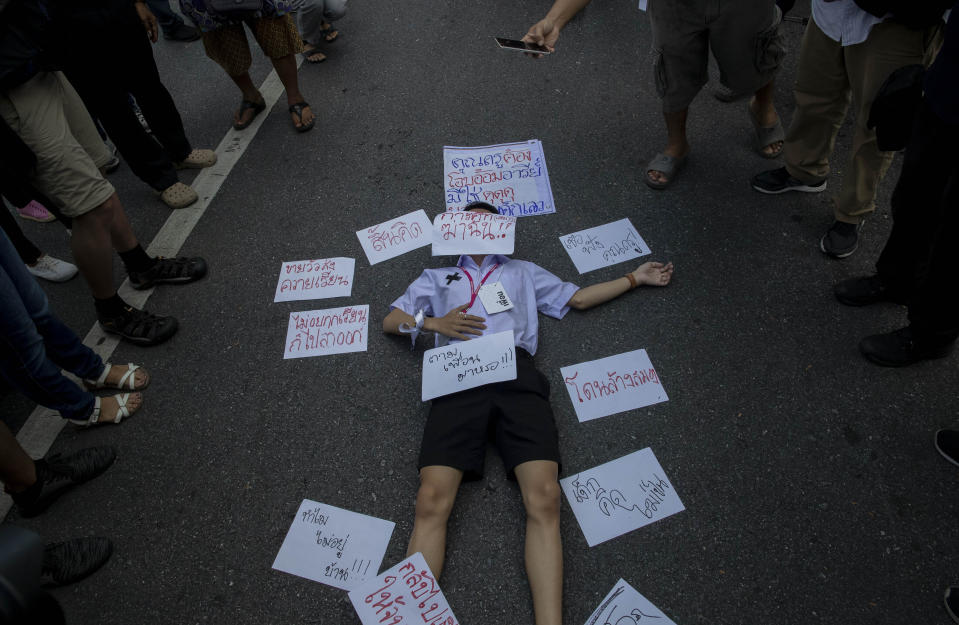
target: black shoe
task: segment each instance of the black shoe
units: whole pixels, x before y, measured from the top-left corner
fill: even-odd
[[[21,493],[11,493],[11,497],[16,504],[22,517],[30,518],[41,514],[58,498],[73,487],[95,478],[108,468],[115,461],[116,453],[114,447],[101,446],[86,448],[65,456],[56,454],[48,458],[35,461],[37,480],[35,484]]]
[[[959,587],[948,587],[944,594],[944,600],[945,608],[950,617],[959,625]]]
[[[171,258],[157,257],[156,261],[150,269],[142,272],[129,272],[129,280],[134,288],[140,290],[146,289],[161,283],[181,284],[191,282],[199,279],[207,274],[207,266],[203,258],[198,257],[186,258],[188,257]]]
[[[178,321],[173,316],[159,316],[129,306],[125,306],[121,315],[110,317],[98,316],[98,320],[102,329],[106,332],[119,335],[126,340],[139,345],[148,346],[157,345],[164,342],[170,338],[178,331]]]
[[[198,29],[181,22],[176,26],[163,32],[164,39],[169,40],[185,42],[191,42],[201,38],[201,33]]]
[[[834,258],[840,259],[845,258],[851,255],[857,250],[859,242],[859,233],[862,228],[863,221],[856,225],[838,221],[834,222],[820,240],[820,248],[822,252]]]
[[[826,187],[826,179],[807,184],[791,176],[785,167],[766,171],[754,176],[751,181],[752,188],[762,193],[773,194],[779,194],[794,191],[816,193],[824,191]]]
[[[942,429],[936,432],[934,440],[935,449],[947,460],[955,465],[959,466],[959,431],[955,430]],[[959,602],[959,595],[954,599]]]
[[[48,586],[60,586],[74,583],[92,574],[106,563],[112,554],[113,546],[109,539],[101,537],[89,537],[85,538],[77,538],[62,542],[49,544],[45,546],[41,571],[41,581]]]
[[[871,276],[865,276],[848,279],[838,283],[834,287],[835,298],[841,303],[850,306],[864,306],[884,301],[890,301],[901,304],[905,303],[903,299],[889,289],[879,275],[875,274]]]
[[[893,367],[907,366],[923,360],[942,358],[949,355],[954,345],[954,341],[943,343],[933,343],[926,341],[917,341],[910,325],[886,334],[879,334],[866,337],[859,344],[860,351],[867,359],[882,366]]]

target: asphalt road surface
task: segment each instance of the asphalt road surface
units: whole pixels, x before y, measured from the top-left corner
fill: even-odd
[[[653,82],[648,18],[631,1],[594,3],[563,31],[555,56],[537,62],[496,48],[492,36],[519,36],[548,9],[547,3],[467,2],[391,3],[354,0],[324,63],[300,68],[301,88],[318,115],[316,130],[296,135],[281,98],[180,251],[208,259],[211,274],[196,285],[157,288],[147,308],[179,317],[182,329],[168,344],[148,349],[121,344],[113,360],[142,362],[153,373],[143,409],[119,427],[65,428],[52,452],[110,443],[120,450],[117,465],[34,520],[22,520],[14,509],[6,520],[51,538],[104,534],[115,541],[115,557],[90,580],[55,592],[73,624],[358,623],[343,591],[270,569],[300,501],[307,498],[396,522],[383,569],[403,558],[412,523],[419,442],[427,408],[419,399],[420,351],[378,330],[388,305],[427,266],[441,266],[426,247],[370,268],[354,231],[420,208],[432,216],[443,208],[442,147],[542,139],[558,212],[521,220],[516,254],[580,284],[615,278],[635,265],[618,265],[579,276],[556,237],[628,216],[653,251],[651,258],[676,263],[674,282],[664,290],[641,289],[594,310],[542,321],[537,364],[550,380],[566,476],[650,446],[687,507],[685,511],[590,549],[564,499],[565,623],[582,624],[619,578],[623,577],[679,624],[946,624],[941,589],[959,581],[959,471],[935,454],[931,439],[938,428],[959,426],[956,357],[899,370],[877,368],[858,355],[860,338],[906,324],[905,308],[889,304],[855,310],[837,304],[830,289],[837,280],[870,272],[890,228],[889,201],[900,159],[883,184],[877,213],[866,222],[861,250],[841,263],[822,256],[817,240],[832,221],[829,194],[839,187],[851,135],[848,123],[840,134],[827,194],[767,197],[749,189],[749,176],[774,165],[754,152],[744,103],[720,104],[706,87],[690,109],[691,158],[672,189],[656,193],[641,183],[645,164],[666,142]],[[462,487],[451,522],[443,591],[463,624],[532,623],[531,603],[523,569],[523,508],[494,451],[483,480]],[[668,402],[580,424],[565,391],[560,367],[645,347],[669,396]],[[196,147],[215,147],[227,131],[240,95],[201,46],[160,41],[154,55]],[[369,303],[370,339],[366,353],[282,360],[289,312]],[[357,258],[352,296],[316,302],[271,303],[281,261],[338,256]],[[124,165],[112,178],[141,238],[148,243],[171,213]],[[45,286],[55,311],[82,336],[96,322],[89,292],[80,280]],[[802,25],[785,23],[790,53],[778,80],[776,104],[788,122]],[[51,255],[70,258],[65,234],[59,225],[25,224],[25,230]],[[4,419],[18,428],[33,407],[12,393],[0,401]],[[259,85],[271,68],[257,52],[252,76]],[[800,2],[793,15],[809,16],[809,2]]]

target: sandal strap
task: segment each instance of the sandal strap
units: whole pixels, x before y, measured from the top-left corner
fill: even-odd
[[[132,363],[128,363],[126,372],[121,377],[116,387],[121,390],[126,388],[131,391],[135,390],[135,371],[141,367]]]
[[[83,381],[88,388],[99,389],[104,387],[106,379],[110,371],[112,366],[110,363],[106,362],[102,371],[98,378],[94,379],[84,379]]]
[[[130,396],[129,392],[124,394],[119,394],[114,396],[118,404],[118,409],[113,423],[119,424],[123,418],[129,417],[131,413],[126,407],[126,404]]]

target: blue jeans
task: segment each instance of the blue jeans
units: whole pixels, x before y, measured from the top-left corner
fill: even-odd
[[[0,376],[11,386],[39,404],[59,412],[63,418],[85,420],[92,414],[95,400],[93,395],[62,375],[61,369],[67,370],[82,379],[97,379],[104,369],[104,363],[98,355],[82,343],[76,334],[50,312],[47,297],[25,267],[5,233],[0,232]]]

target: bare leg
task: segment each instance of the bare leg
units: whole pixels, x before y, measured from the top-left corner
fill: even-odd
[[[254,84],[248,72],[237,76],[230,76],[234,82],[241,91],[243,99],[258,103],[263,103],[264,99],[257,88]],[[234,122],[238,124],[247,123],[253,118],[254,114],[252,109],[247,109],[240,115],[239,111],[235,112],[234,117]]]
[[[773,102],[774,82],[772,79],[770,82],[756,91],[754,97],[751,101],[749,107],[751,113],[762,127],[766,128],[775,125],[779,118]],[[765,154],[776,154],[780,152],[784,142],[780,140],[761,148]]]
[[[417,496],[414,525],[406,556],[421,552],[434,575],[438,579],[442,572],[445,555],[447,524],[463,474],[460,470],[443,466],[426,466],[420,470],[421,483]]]
[[[112,250],[127,251],[137,246],[137,241],[117,195],[115,192],[102,204],[96,208],[73,220],[73,235],[71,239],[71,248],[79,270],[89,285],[95,298],[104,299],[111,297],[116,291],[113,280],[112,267]]]
[[[6,492],[14,493],[21,492],[35,483],[37,479],[34,462],[26,453],[6,425],[0,421],[0,480],[4,483]]]
[[[531,461],[518,465],[515,469],[527,515],[525,551],[526,569],[532,595],[536,625],[562,625],[562,598],[563,576],[562,547],[559,528],[560,494],[557,463],[550,461]]]
[[[662,152],[668,156],[679,158],[687,155],[690,148],[686,135],[686,122],[688,114],[688,108],[676,112],[664,113],[668,136],[667,141],[667,146]],[[650,180],[659,183],[663,183],[667,182],[667,178],[663,172],[653,170],[649,170],[646,174]]]
[[[277,58],[271,60],[279,78],[286,92],[288,105],[291,105],[305,101],[305,99],[299,90],[297,71],[295,56],[291,54],[286,56]],[[302,117],[302,124],[307,126],[314,117],[311,109],[308,107],[303,110]],[[294,117],[294,123],[298,128],[300,125],[299,120]]]

